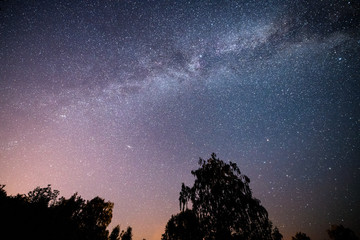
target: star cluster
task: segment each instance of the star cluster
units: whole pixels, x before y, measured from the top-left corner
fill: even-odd
[[[100,196],[115,203],[113,224],[132,225],[135,239],[159,239],[170,216],[178,212],[178,195],[182,181],[190,185],[193,180],[190,170],[197,168],[198,157],[208,158],[213,151],[223,160],[236,162],[244,174],[250,177],[254,194],[268,210],[270,218],[287,240],[298,231],[306,232],[313,239],[323,239],[330,224],[342,224],[355,230],[360,223],[359,105],[360,51],[360,4],[356,1],[130,1],[123,0],[91,1],[9,1],[0,2],[0,180],[10,194],[25,193],[39,186],[51,184],[65,196],[77,192],[85,198]]]

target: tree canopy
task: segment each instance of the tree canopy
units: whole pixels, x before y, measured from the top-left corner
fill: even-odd
[[[162,240],[182,239],[195,240],[202,240],[202,234],[200,230],[200,227],[198,219],[192,210],[185,210],[174,216],[174,214],[168,222],[166,227],[165,232],[162,236]]]
[[[191,172],[195,178],[194,186],[190,187],[182,184],[179,200],[180,204],[180,211],[184,212],[188,207],[190,202],[192,206],[192,212],[197,219],[203,239],[240,239],[253,240],[251,239],[265,240],[272,239],[272,225],[268,218],[268,214],[266,210],[260,203],[260,201],[252,196],[252,192],[249,186],[250,180],[247,176],[242,174],[236,164],[231,162],[228,164],[221,160],[213,153],[210,158],[206,161],[200,158],[199,163],[199,168]],[[178,231],[179,229],[173,227],[174,223],[182,216],[180,215],[171,218],[166,228],[165,236],[164,240],[176,239],[187,239],[178,236],[178,238],[172,236],[169,232],[171,229]],[[178,228],[182,227],[180,224]]]
[[[50,185],[44,188],[37,187],[26,195],[7,196],[4,185],[0,185],[0,239],[4,236],[12,236],[12,239],[45,239],[94,240],[109,240],[109,234],[107,228],[111,221],[112,217],[112,211],[114,204],[106,201],[100,197],[96,197],[91,200],[85,200],[76,193],[68,199],[62,197],[58,199],[59,191],[53,190]],[[122,235],[122,240],[132,240],[131,227]],[[116,232],[110,236],[112,240],[119,239],[115,237]]]
[[[276,226],[273,230],[272,235],[272,239],[275,240],[281,240],[283,239],[283,235],[280,233],[278,228]]]

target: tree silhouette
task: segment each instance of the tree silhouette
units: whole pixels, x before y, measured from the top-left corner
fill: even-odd
[[[113,229],[109,237],[109,240],[120,240],[120,226],[118,225],[114,228]]]
[[[198,220],[196,216],[192,210],[185,210],[187,211],[183,211],[176,215],[171,217],[166,226],[165,232],[162,236],[162,240],[170,240],[174,239],[181,240],[200,240],[202,239],[202,235],[200,231],[200,226]]]
[[[87,201],[79,215],[80,221],[80,228],[85,235],[86,239],[107,239],[108,233],[106,229],[110,222],[111,222],[112,214],[113,203],[109,202],[105,202],[102,198],[96,196],[93,200]]]
[[[132,228],[129,226],[126,231],[121,234],[121,239],[124,240],[132,240]]]
[[[5,239],[5,236],[12,236],[12,239],[49,239],[58,240],[62,239],[75,240],[109,240],[109,235],[106,229],[110,222],[112,217],[112,213],[113,203],[107,202],[100,197],[96,197],[90,201],[86,201],[79,196],[76,193],[68,199],[62,197],[58,199],[59,191],[51,189],[51,184],[44,188],[37,187],[26,195],[7,196],[4,185],[0,185],[0,239]],[[131,230],[127,234],[131,236]]]
[[[6,200],[7,194],[4,188],[5,188],[5,185],[0,185],[0,201],[4,200],[5,198]]]
[[[203,239],[223,239],[268,240],[272,239],[271,232],[272,225],[268,218],[268,214],[265,208],[261,206],[260,201],[252,196],[251,190],[249,186],[250,180],[247,176],[241,174],[240,170],[235,163],[231,162],[228,164],[217,158],[213,152],[210,159],[206,161],[200,158],[199,163],[199,169],[191,172],[195,177],[195,181],[193,186],[189,187],[182,184],[179,200],[180,206],[180,211],[185,212],[190,201],[192,205],[192,211],[198,221],[200,230]],[[175,224],[180,220],[180,215],[171,218],[169,222],[165,233],[162,239],[183,239],[178,235],[173,237],[170,233],[174,233],[178,232],[182,225]],[[175,228],[171,232],[169,228]]]
[[[299,232],[297,233],[296,233],[295,237],[292,237],[292,240],[310,240],[310,236],[309,238],[305,233]]]
[[[329,234],[330,239],[335,240],[359,240],[359,239],[356,235],[351,229],[347,228],[346,228],[342,225],[333,225],[327,230],[328,236]]]
[[[276,227],[275,227],[272,232],[272,240],[281,240],[283,239],[283,235],[280,233],[278,228]]]
[[[42,188],[38,187],[28,193],[27,198],[29,202],[35,205],[37,205],[45,207],[52,206],[55,204],[59,194],[59,191],[57,190],[52,191],[50,183],[46,188]]]

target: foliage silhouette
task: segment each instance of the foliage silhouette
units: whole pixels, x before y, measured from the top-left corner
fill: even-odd
[[[112,214],[113,203],[109,202],[105,202],[102,198],[96,197],[88,202],[83,206],[82,210],[79,215],[80,221],[80,228],[85,235],[86,239],[107,239],[108,233],[106,229],[110,222],[111,222]]]
[[[62,239],[77,240],[109,240],[109,234],[106,228],[110,224],[112,216],[113,203],[104,201],[104,199],[97,197],[89,201],[84,200],[76,193],[68,199],[62,197],[58,199],[59,191],[51,189],[51,184],[44,188],[37,187],[26,195],[7,196],[4,185],[0,185],[0,240],[5,236],[12,236],[12,239],[51,239],[58,240]]]
[[[125,232],[122,232],[121,236],[121,240],[132,240],[132,228],[129,226]]]
[[[309,238],[305,233],[299,232],[298,231],[295,235],[295,237],[292,237],[292,240],[310,240],[310,236]]]
[[[51,188],[51,185],[49,185],[45,188],[36,187],[34,190],[29,192],[27,198],[30,204],[36,205],[44,207],[49,207],[54,206],[58,197],[59,193],[58,189],[53,191]]]
[[[272,240],[281,240],[283,239],[283,235],[280,233],[278,228],[276,227],[275,227],[272,232]]]
[[[335,240],[359,240],[359,239],[356,235],[351,229],[347,228],[346,228],[342,225],[333,225],[327,230],[328,236],[329,234],[330,239]]]
[[[171,217],[166,226],[165,232],[162,236],[162,240],[182,239],[193,240],[200,240],[202,239],[202,235],[200,231],[200,227],[199,222],[196,216],[192,210],[185,210],[187,211],[183,211],[176,215]]]
[[[109,240],[120,240],[120,226],[118,225],[114,228],[113,229],[109,237]]]
[[[206,161],[200,158],[199,163],[199,169],[191,172],[195,177],[195,181],[193,186],[189,187],[182,184],[179,200],[180,206],[180,211],[186,212],[188,208],[188,203],[191,203],[193,213],[197,219],[202,238],[207,240],[213,239],[220,240],[224,239],[265,240],[272,240],[272,225],[268,218],[268,214],[265,208],[261,205],[259,200],[253,197],[249,186],[250,180],[247,176],[242,174],[236,164],[231,162],[228,164],[217,158],[213,152],[210,159]],[[163,238],[167,240],[174,239],[186,239],[179,232],[183,226],[178,224],[180,214],[169,220]]]

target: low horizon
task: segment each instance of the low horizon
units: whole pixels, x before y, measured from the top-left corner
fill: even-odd
[[[300,230],[295,232],[294,233],[289,235],[286,231],[282,232],[281,230],[287,230],[280,226],[281,227],[274,225],[272,227],[278,228],[283,238],[281,239],[286,240],[290,239],[289,240],[293,239],[294,236],[299,233],[304,233],[311,239],[317,239],[312,237],[312,236],[305,232]],[[131,227],[133,231],[131,236],[135,236],[137,237],[133,239],[142,239],[140,240],[147,239],[161,239],[157,236],[164,234],[166,227],[161,231],[160,229],[154,232],[158,233],[154,237],[148,238],[146,238],[138,236],[131,225],[127,225],[127,227]],[[112,220],[106,229],[107,229],[110,234],[112,229],[113,231],[116,226],[120,226],[121,227],[119,223]],[[69,195],[70,196],[65,196],[61,195],[61,193],[59,190],[59,195],[55,198],[58,199],[61,197],[69,198],[75,194],[79,197],[83,197],[82,196],[79,192],[75,192]],[[327,233],[327,232],[331,227],[336,225],[341,226],[339,225],[343,226],[343,224],[341,223],[330,223],[329,222],[328,227],[323,231]],[[14,197],[20,194],[24,196],[30,194],[30,192],[37,190],[34,188],[33,190],[26,193],[8,194],[9,197]],[[169,217],[169,218],[175,216],[184,210],[183,208],[181,211],[181,205],[180,203],[180,208],[176,213],[172,213]],[[47,188],[51,189],[52,185],[51,184],[47,184]],[[359,234],[358,229],[355,228],[355,234]],[[94,196],[87,200],[89,200],[93,198],[100,197],[101,199],[101,196]],[[106,203],[107,201],[111,202],[111,199],[104,199]],[[6,185],[3,185],[3,188],[6,192]],[[42,188],[42,186],[37,186],[37,188]],[[55,189],[51,191],[58,191],[57,189]],[[188,209],[187,204],[186,205],[186,209]],[[271,216],[269,216],[270,218],[269,220],[271,221]],[[251,182],[251,179],[249,179],[249,182]],[[343,227],[347,228],[347,225]],[[260,202],[261,204],[261,198],[260,200],[259,198]],[[330,239],[328,238],[323,238],[326,239]],[[178,199],[179,203],[180,199]],[[138,232],[142,232],[141,230]],[[348,228],[351,230],[353,229]],[[199,159],[202,160],[202,158]],[[126,229],[121,229],[124,230]]]

